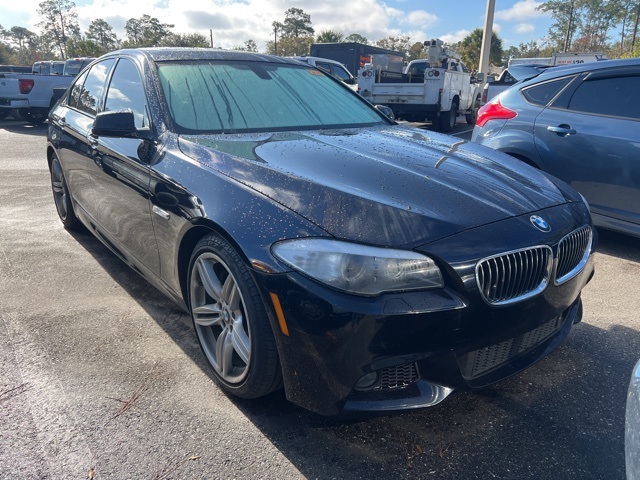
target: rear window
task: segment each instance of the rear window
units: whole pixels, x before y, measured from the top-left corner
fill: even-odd
[[[181,133],[201,132],[228,133],[365,126],[386,123],[382,116],[371,106],[318,70],[298,66],[256,62],[175,62],[158,64],[159,76],[169,110]]]
[[[68,75],[73,76],[77,75],[81,70],[93,60],[93,58],[87,59],[81,59],[67,60],[64,67],[64,75]]]
[[[571,81],[573,77],[565,77],[563,78],[535,85],[531,87],[524,89],[522,93],[529,102],[536,105],[545,106]]]

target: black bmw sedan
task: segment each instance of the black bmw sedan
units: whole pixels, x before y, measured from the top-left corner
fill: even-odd
[[[529,367],[555,348],[582,317],[581,291],[593,275],[594,232],[585,200],[566,184],[501,153],[451,137],[397,125],[337,80],[306,64],[272,56],[201,49],[121,50],[101,57],[82,72],[50,114],[47,149],[54,201],[65,228],[86,227],[128,265],[190,313],[202,351],[222,389],[241,398],[257,398],[283,387],[289,400],[323,415],[355,410],[381,411],[435,405],[456,389],[479,389]]]

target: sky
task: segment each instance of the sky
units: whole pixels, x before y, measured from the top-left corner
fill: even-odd
[[[292,7],[300,8],[310,15],[316,34],[327,29],[340,30],[346,35],[356,32],[372,41],[392,35],[409,35],[412,42],[436,38],[452,43],[460,40],[473,30],[484,25],[486,0],[386,0],[205,0],[75,0],[79,24],[84,33],[92,20],[101,18],[110,23],[119,39],[125,39],[124,26],[128,18],[138,18],[145,14],[158,18],[162,23],[174,24],[173,33],[202,33],[208,38],[212,29],[214,47],[231,48],[253,38],[260,51],[264,50],[266,42],[273,38],[272,21],[283,21],[285,11]],[[540,0],[496,0],[494,29],[502,39],[504,48],[544,38],[552,21],[548,15],[535,9],[544,2]],[[7,29],[13,26],[21,26],[38,33],[36,25],[40,20],[37,15],[38,5],[42,0],[0,0],[0,25]]]

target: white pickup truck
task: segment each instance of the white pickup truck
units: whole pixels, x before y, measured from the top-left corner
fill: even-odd
[[[427,58],[410,62],[403,72],[396,72],[379,68],[369,63],[358,73],[358,90],[361,96],[375,105],[383,105],[392,109],[396,118],[402,118],[408,121],[417,121],[430,120],[438,131],[447,132],[453,130],[458,114],[464,114],[468,124],[474,124],[480,104],[480,94],[479,85],[457,56],[438,39],[425,42]]]
[[[77,73],[94,59],[92,58],[73,58],[66,61],[64,67],[63,75],[55,74],[51,75],[31,74],[0,74],[0,118],[4,118],[10,113],[19,120],[23,120],[33,124],[39,124],[45,121],[51,108],[60,96],[55,92],[62,92],[69,86]]]

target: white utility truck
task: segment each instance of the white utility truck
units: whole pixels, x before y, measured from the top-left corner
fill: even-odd
[[[464,114],[469,125],[475,123],[481,93],[475,76],[465,68],[458,56],[439,39],[424,42],[427,59],[413,60],[401,71],[388,70],[373,64],[366,64],[358,73],[358,93],[374,105],[383,105],[392,109],[395,117],[411,121],[422,121],[426,119],[432,122],[436,130],[444,132],[452,131],[459,114]]]

